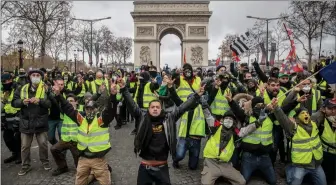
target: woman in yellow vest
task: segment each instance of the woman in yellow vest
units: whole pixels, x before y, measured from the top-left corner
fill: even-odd
[[[326,178],[324,171],[321,165],[323,157],[323,152],[322,143],[319,134],[319,130],[317,125],[311,118],[307,109],[301,107],[296,109],[295,110],[294,120],[292,121],[281,109],[277,107],[277,99],[272,100],[272,106],[277,108],[274,109],[274,114],[280,124],[284,129],[287,134],[291,137],[290,148],[290,164],[286,168],[286,173],[287,183],[290,185],[300,185],[306,175],[311,176],[311,180],[313,184],[323,185],[327,185]]]
[[[71,119],[76,122],[78,126],[77,143],[77,148],[79,151],[79,155],[80,157],[78,161],[77,171],[75,185],[82,185],[87,184],[91,171],[100,184],[111,184],[111,175],[109,171],[107,161],[103,158],[111,149],[109,129],[109,125],[112,120],[114,116],[112,111],[112,107],[111,103],[116,101],[116,97],[117,91],[112,88],[113,90],[110,91],[111,95],[107,101],[108,101],[102,113],[98,112],[98,106],[94,101],[90,100],[86,103],[84,108],[85,112],[85,117],[60,95],[60,91],[59,87],[55,86],[53,88],[54,93],[61,101],[61,106],[64,113]]]
[[[317,112],[312,115],[312,120],[316,121],[317,126],[318,124],[323,150],[323,159],[322,166],[325,172],[327,181],[330,184],[336,183],[336,147],[336,98],[332,99],[326,99],[321,109]]]

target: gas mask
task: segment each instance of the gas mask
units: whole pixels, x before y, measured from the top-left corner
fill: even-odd
[[[188,69],[184,69],[183,71],[183,75],[188,79],[191,79],[192,77],[192,70],[191,70],[187,68]]]
[[[36,85],[40,83],[41,79],[40,77],[32,77],[31,80],[32,83]]]
[[[157,72],[155,71],[149,71],[151,78],[155,78],[157,76]]]
[[[223,121],[223,125],[228,129],[232,127],[233,123],[233,120],[228,118],[225,118]]]
[[[91,81],[95,80],[94,79],[93,75],[89,75],[89,76],[88,80]]]
[[[308,85],[307,85],[303,87],[302,90],[304,93],[309,93],[311,89],[312,88]]]

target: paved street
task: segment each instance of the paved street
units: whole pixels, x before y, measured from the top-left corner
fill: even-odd
[[[38,148],[35,138],[31,149],[32,169],[26,176],[18,176],[17,174],[20,169],[20,165],[10,164],[3,164],[3,159],[11,154],[5,145],[2,138],[1,153],[1,184],[4,185],[70,185],[74,184],[75,176],[75,170],[70,152],[67,152],[68,165],[71,171],[56,177],[52,177],[50,172],[44,171],[38,157]],[[108,162],[113,169],[112,178],[113,185],[136,185],[137,174],[140,158],[136,158],[133,149],[133,136],[128,135],[134,127],[134,123],[130,123],[116,132],[113,127],[115,123],[113,125],[110,129],[112,149],[106,156]],[[172,168],[171,161],[169,163],[171,180],[173,185],[196,185],[201,184],[200,181],[202,165],[200,165],[199,170],[195,171],[187,170],[187,166],[188,154],[185,160],[181,162],[181,169],[176,169]],[[261,185],[266,183],[255,177],[251,182],[247,183],[250,185]],[[52,167],[55,168],[55,163],[49,151],[49,157]],[[220,179],[216,184],[229,184]],[[284,179],[278,179],[279,184],[284,184]],[[204,140],[203,145],[204,147]]]

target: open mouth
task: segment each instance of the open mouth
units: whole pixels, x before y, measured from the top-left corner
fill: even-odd
[[[309,117],[307,116],[305,116],[304,119],[305,121],[309,121]]]

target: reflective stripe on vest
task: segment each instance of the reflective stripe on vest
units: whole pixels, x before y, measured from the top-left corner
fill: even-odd
[[[315,123],[315,122],[312,121],[312,130],[311,137],[299,124],[297,127],[296,132],[293,137],[291,143],[292,147],[291,152],[291,158],[293,163],[296,164],[307,164],[311,163],[313,156],[315,160],[321,160],[323,155],[322,145],[320,139],[319,135],[319,131]]]
[[[134,87],[136,83],[137,82],[130,82],[130,88],[134,88]]]
[[[204,149],[204,157],[207,158],[219,159],[222,161],[226,162],[230,161],[234,152],[235,148],[233,140],[233,136],[232,135],[230,140],[224,149],[225,150],[220,151],[220,145],[222,125],[217,130],[215,134],[212,136],[210,138],[207,142]]]
[[[4,110],[6,114],[15,114],[21,109],[19,108],[15,108],[11,106],[11,103],[13,99],[14,92],[15,90],[13,89],[7,100],[7,102],[4,107]]]
[[[83,120],[79,128],[78,129],[77,142],[78,140],[77,148],[81,151],[85,150],[87,148],[92,152],[100,152],[109,149],[111,146],[109,140],[109,135],[108,126],[107,128],[103,128],[99,126],[97,117],[96,116],[90,125],[89,125],[86,119]]]
[[[150,84],[152,83],[148,82],[145,86],[144,88],[143,99],[143,106],[144,108],[148,108],[149,107],[149,103],[154,100],[157,100],[157,98],[154,93],[153,94],[150,88]]]
[[[37,90],[35,94],[35,98],[38,98],[43,99],[44,97],[45,91],[43,82],[41,81],[38,86]],[[28,89],[30,86],[30,84],[28,84],[24,85],[21,89],[20,98],[23,99],[27,99],[29,98]]]
[[[105,81],[101,80],[95,80],[90,83],[91,85],[91,90],[93,94],[96,94],[97,92],[97,86],[101,86]],[[104,83],[106,90],[106,91],[109,96],[110,91],[109,90],[110,88],[108,87],[109,85],[105,83]]]
[[[77,126],[76,122],[75,122],[69,117],[65,114],[63,118],[63,120],[61,128],[61,137],[62,141],[67,141],[65,142],[73,141],[77,141],[78,130],[78,126]]]
[[[317,106],[318,102],[321,98],[320,91],[318,90],[312,89],[312,113],[315,113],[317,110]],[[294,117],[295,113],[295,111],[293,110],[289,113],[289,117],[291,118]],[[300,102],[295,108],[295,109],[300,107],[301,106]],[[299,96],[301,95],[297,94],[297,98],[301,97]]]
[[[336,130],[333,131],[330,125],[326,118],[325,120],[324,123],[324,128],[323,132],[321,136],[322,145],[323,147],[323,151],[333,154],[336,154]],[[328,145],[324,144],[327,143]]]
[[[221,90],[222,89],[218,89],[218,91],[215,98],[212,103],[210,107],[211,108],[211,112],[216,115],[223,115],[226,111],[230,110],[230,107],[226,98],[225,97],[230,90],[229,88],[226,88],[223,94]]]
[[[259,128],[250,134],[245,137],[242,141],[246,143],[255,144],[260,144],[260,143],[265,146],[269,145],[273,143],[273,137],[272,132],[273,128],[273,124],[269,117],[267,117]],[[256,118],[252,116],[251,116],[249,120],[249,124],[250,124],[256,121]]]
[[[185,102],[190,94],[194,93],[187,81],[186,80],[185,81],[183,76],[180,76],[180,85],[178,89],[176,90],[177,94],[183,102]],[[196,77],[193,82],[192,87],[195,90],[193,91],[198,91],[200,88],[201,83],[201,79],[198,77]]]
[[[193,118],[191,124],[189,132],[189,135],[197,136],[201,136],[204,137],[205,135],[205,119],[201,105],[198,105],[194,110]],[[181,119],[181,121],[179,129],[179,137],[186,137],[187,133],[188,116],[188,112],[184,113]]]
[[[7,118],[6,116],[5,120],[9,122],[14,121],[20,121],[20,118],[18,117],[13,117]]]

